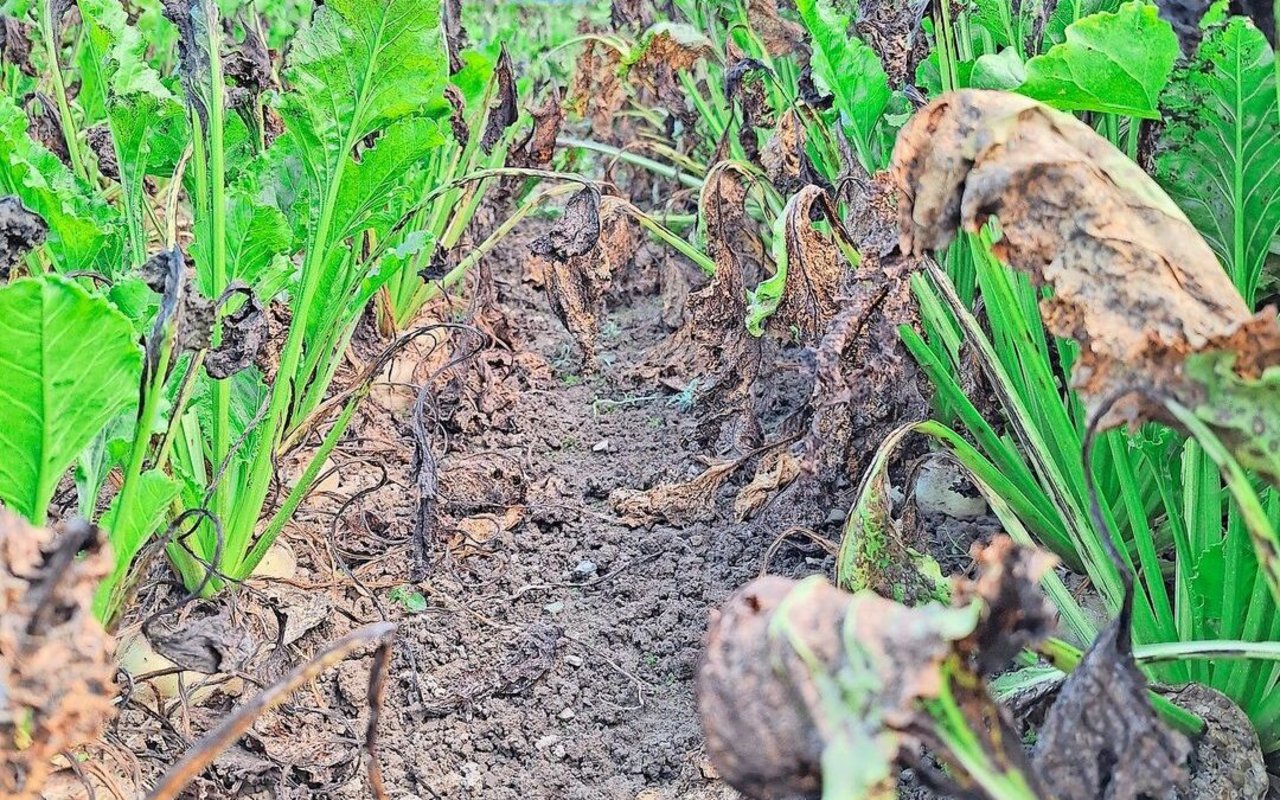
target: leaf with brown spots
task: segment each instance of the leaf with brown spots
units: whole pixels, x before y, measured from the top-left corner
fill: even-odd
[[[649,490],[617,489],[610,494],[610,502],[623,524],[632,528],[660,521],[676,525],[685,525],[714,518],[716,510],[716,497],[720,488],[741,463],[742,459],[732,459],[709,467],[695,477],[685,482],[661,484]]]
[[[993,217],[999,220],[1002,237],[993,249],[1007,263],[1054,292],[1040,307],[1047,327],[1055,335],[1077,339],[1082,347],[1071,377],[1092,416],[1109,405],[1102,428],[1154,419],[1175,424],[1170,403],[1189,408],[1248,465],[1280,483],[1280,416],[1264,397],[1274,397],[1280,386],[1280,325],[1273,310],[1252,314],[1213,253],[1181,211],[1141,169],[1088,126],[1067,115],[1020,96],[971,90],[946,95],[920,111],[903,130],[894,153],[894,178],[901,191],[900,216],[902,248],[917,253],[944,247],[959,229],[978,231]],[[1273,445],[1259,451],[1258,439]]]
[[[626,101],[626,89],[620,77],[622,54],[612,46],[594,38],[588,38],[576,61],[568,93],[567,108],[576,118],[589,119],[593,136],[607,140],[612,136],[614,117]]]

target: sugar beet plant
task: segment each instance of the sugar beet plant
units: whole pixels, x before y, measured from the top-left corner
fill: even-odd
[[[204,509],[194,533],[169,543],[168,555],[188,585],[208,591],[252,572],[312,484],[322,462],[346,429],[360,391],[343,392],[338,407],[324,402],[359,315],[374,297],[390,291],[392,319],[402,326],[423,297],[418,269],[440,241],[453,242],[467,219],[437,208],[441,197],[474,212],[478,191],[446,192],[471,144],[457,142],[448,120],[455,112],[484,120],[493,69],[476,55],[450,92],[466,95],[462,103],[448,103],[449,59],[437,4],[405,0],[336,0],[319,7],[293,38],[282,68],[277,69],[265,44],[267,24],[248,12],[222,17],[215,2],[182,0],[140,17],[176,44],[176,53],[151,47],[117,0],[81,0],[78,26],[60,2],[12,8],[11,29],[34,34],[31,63],[4,63],[6,95],[0,99],[0,130],[7,156],[0,183],[13,224],[4,257],[15,279],[0,289],[0,364],[8,377],[0,391],[0,446],[13,455],[0,466],[0,500],[37,523],[44,521],[63,477],[73,466],[80,513],[100,521],[116,553],[116,568],[101,589],[96,610],[107,620],[118,616],[144,547],[183,509]],[[313,430],[324,434],[290,485],[279,485],[278,458]],[[267,307],[274,301],[285,330],[256,358],[268,334]],[[500,152],[509,119],[485,146]]]

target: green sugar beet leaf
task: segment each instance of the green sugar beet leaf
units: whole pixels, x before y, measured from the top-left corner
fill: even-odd
[[[863,167],[872,173],[882,166],[872,147],[875,132],[892,97],[887,75],[876,52],[864,42],[848,33],[851,28],[850,17],[836,10],[829,0],[797,0],[797,10],[813,41],[813,48],[810,62],[814,75],[833,96],[843,124],[853,143]]]
[[[1236,17],[1208,32],[1190,66],[1179,72],[1163,97],[1168,119],[1155,165],[1158,179],[1215,251],[1248,303],[1253,303],[1270,244],[1280,226],[1280,124],[1278,120],[1274,55],[1264,36],[1246,18]]]
[[[88,270],[112,274],[119,259],[119,240],[114,234],[118,214],[101,199],[89,192],[54,154],[30,138],[26,115],[8,95],[0,96],[0,160],[0,194],[16,195],[27,208],[40,215],[50,227],[45,247],[54,269],[60,272]]]
[[[1017,91],[1061,110],[1105,112],[1151,119],[1159,118],[1158,99],[1169,79],[1179,52],[1178,40],[1170,25],[1158,17],[1157,7],[1140,2],[1128,2],[1115,13],[1097,13],[1084,18],[1067,27],[1064,41],[1026,63],[1026,81]]]
[[[1187,375],[1202,386],[1205,394],[1202,402],[1192,411],[1224,441],[1240,464],[1264,475],[1275,485],[1280,487],[1280,367],[1271,367],[1256,378],[1242,378],[1232,369],[1235,358],[1234,353],[1211,352],[1189,356],[1185,367]]]
[[[142,359],[131,322],[102,298],[93,296],[81,287],[56,275],[20,279],[0,289],[0,376],[0,448],[0,501],[35,524],[44,524],[47,507],[60,479],[108,421],[137,401]]]

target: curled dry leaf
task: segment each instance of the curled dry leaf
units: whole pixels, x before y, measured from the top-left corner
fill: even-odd
[[[1033,761],[1052,797],[1062,800],[1135,800],[1146,797],[1169,797],[1188,777],[1184,762],[1192,749],[1186,737],[1165,727],[1149,703],[1145,677],[1135,664],[1128,641],[1129,615],[1122,614],[1102,631],[1077,668],[1067,678],[1039,733]]]
[[[798,332],[802,341],[814,342],[826,331],[840,307],[839,295],[852,268],[842,251],[841,243],[852,253],[853,248],[829,194],[819,186],[807,185],[789,199],[783,213],[783,246],[785,250],[785,267],[780,262],[778,276],[755,290],[758,298],[765,287],[781,276],[783,285],[772,287],[777,305],[772,324],[785,333]],[[812,225],[815,218],[824,220],[830,233],[821,233]]]
[[[733,505],[735,521],[742,522],[748,520],[756,514],[776,492],[787,486],[801,474],[802,468],[800,461],[796,456],[784,449],[777,449],[764,458],[751,481],[738,492]]]
[[[568,110],[578,118],[589,119],[593,136],[609,141],[612,137],[614,116],[626,101],[626,90],[619,73],[622,61],[621,54],[613,47],[595,38],[589,38],[585,42],[575,64],[566,102]]]
[[[146,363],[149,375],[158,367],[161,348],[167,336],[174,335],[179,350],[194,351],[208,348],[214,319],[214,304],[199,294],[191,285],[191,278],[186,268],[185,256],[179,246],[152,255],[140,268],[140,275],[150,288],[161,295],[160,311],[156,316],[146,342]]]
[[[0,197],[0,281],[8,280],[9,273],[25,254],[43,243],[48,233],[48,227],[42,217],[24,207],[20,199],[14,196]]]
[[[791,55],[805,48],[806,36],[805,29],[799,23],[780,17],[777,0],[747,0],[747,15],[751,29],[760,36],[769,55],[776,57]]]
[[[243,295],[243,301],[239,308],[221,318],[221,339],[218,345],[210,350],[205,357],[205,368],[211,378],[220,379],[229,377],[254,363],[265,343],[269,330],[267,319],[260,301],[248,287],[241,285],[232,285],[215,305],[219,309],[237,295]]]
[[[929,554],[919,526],[906,523],[894,514],[893,495],[888,473],[892,455],[897,451],[904,437],[913,431],[913,425],[899,428],[882,443],[865,473],[844,526],[841,545],[837,559],[837,585],[849,591],[871,590],[911,605],[933,599],[943,600],[950,594],[936,562]]]
[[[928,0],[904,0],[888,3],[877,0],[859,0],[856,18],[856,32],[878,55],[892,86],[903,86],[913,79],[918,65],[928,53],[928,42],[921,24],[929,7]]]
[[[545,287],[554,312],[574,337],[587,364],[594,362],[595,344],[599,332],[604,294],[616,270],[632,257],[636,246],[627,205],[617,198],[602,198],[598,190],[588,186],[574,195],[568,201],[561,223],[531,244],[531,252],[544,262],[542,266]]]
[[[487,120],[480,140],[481,146],[485,153],[491,153],[493,149],[502,139],[507,130],[515,123],[519,115],[518,102],[512,62],[504,43],[501,49],[494,73],[496,84],[496,98],[494,103],[489,109]]]
[[[553,158],[557,139],[564,117],[561,94],[558,88],[552,87],[542,104],[530,108],[529,112],[533,119],[533,125],[525,136],[513,145],[508,154],[507,166],[525,168],[542,168],[547,166]]]
[[[171,620],[156,616],[143,624],[142,633],[155,652],[184,669],[208,675],[239,670],[245,665],[253,654],[255,644],[252,635],[244,625],[232,619],[230,609],[222,604],[201,602],[185,608]]]
[[[772,71],[763,63],[753,58],[740,58],[725,71],[724,84],[724,94],[729,103],[742,111],[737,136],[749,160],[753,162],[759,162],[760,151],[757,128],[769,128],[774,125],[773,110],[766,95],[765,79]]]
[[[181,81],[190,106],[195,109],[206,128],[208,124],[208,106],[205,98],[209,84],[210,56],[208,49],[208,37],[203,35],[207,20],[205,4],[211,0],[163,0],[163,15],[178,28],[178,56]]]
[[[225,75],[235,83],[228,87],[228,100],[231,106],[241,111],[252,110],[260,98],[273,84],[273,66],[270,52],[258,26],[241,15],[241,26],[245,32],[243,41],[224,54],[223,66]]]
[[[26,99],[26,109],[28,120],[28,132],[31,138],[55,155],[64,164],[70,166],[70,159],[68,147],[63,130],[60,117],[52,99],[42,92],[37,91],[29,94]]]
[[[764,270],[764,252],[753,223],[747,216],[744,204],[747,192],[742,169],[726,162],[714,166],[706,178],[699,204],[706,223],[707,245],[717,267],[709,284],[689,296],[686,322],[672,337],[646,356],[645,364],[640,368],[640,376],[683,388],[696,381],[697,399],[701,412],[697,437],[720,451],[732,449],[744,453],[754,448],[759,442],[759,425],[751,400],[751,387],[760,368],[761,340],[749,334],[743,322],[747,312],[746,287],[757,283]]]
[[[613,29],[619,31],[628,27],[638,30],[643,30],[654,24],[654,13],[650,0],[613,0],[610,9],[610,24]]]
[[[634,527],[663,521],[675,525],[685,525],[714,518],[717,494],[720,488],[741,463],[741,458],[712,465],[692,479],[681,483],[659,485],[649,490],[615,489],[610,496],[610,502],[625,526]]]
[[[465,65],[461,58],[461,51],[467,47],[467,33],[462,24],[462,0],[444,0],[441,7],[441,21],[445,36],[445,41],[449,64],[449,70],[451,75],[455,74],[462,70]]]
[[[804,124],[796,108],[788,108],[778,119],[773,134],[761,149],[760,163],[770,181],[783,196],[790,196],[806,185],[818,185],[831,190],[830,184],[817,171],[805,150],[806,136]]]
[[[451,108],[450,119],[450,127],[454,138],[460,147],[465,148],[470,140],[470,131],[465,118],[466,107],[464,98],[460,89],[455,84],[448,84],[444,90],[444,96]]]
[[[119,166],[109,126],[106,122],[85,129],[85,139],[97,160],[99,170],[103,176],[115,180],[120,179]]]
[[[92,600],[99,581],[110,571],[112,558],[97,530],[81,522],[68,524],[57,538],[51,530],[32,527],[10,512],[0,509],[0,796],[21,800],[38,798],[56,755],[97,739],[113,714],[115,664],[112,641],[92,615]]]
[[[1071,377],[1092,414],[1119,397],[1102,422],[1104,427],[1153,419],[1176,423],[1165,407],[1170,399],[1192,410],[1235,451],[1242,462],[1280,481],[1280,418],[1261,396],[1273,397],[1280,386],[1280,325],[1273,310],[1252,314],[1209,248],[1182,212],[1136,164],[1077,119],[1017,95],[971,90],[945,95],[920,111],[901,132],[894,154],[894,177],[901,191],[900,219],[903,250],[916,253],[945,247],[959,229],[976,230],[997,217],[1003,235],[995,250],[1002,259],[1054,292],[1041,309],[1049,331],[1081,342],[1081,354]]]
[[[31,59],[33,44],[34,26],[16,17],[6,14],[0,14],[0,63],[9,63],[18,67],[23,74],[33,77],[37,74]]]
[[[934,723],[921,704],[949,691],[992,761],[1011,771],[1027,771],[1021,748],[964,657],[964,647],[988,619],[1011,618],[991,607],[1001,599],[1023,593],[1003,583],[1024,580],[1028,572],[1010,564],[1028,556],[1025,550],[1008,549],[999,578],[983,586],[996,596],[980,595],[963,606],[949,607],[933,604],[910,608],[867,591],[847,594],[815,577],[799,582],[775,576],[760,577],[733,595],[713,616],[696,682],[697,702],[711,760],[725,780],[752,798],[820,797],[826,782],[840,787],[841,798],[893,798],[899,757],[915,751]]]

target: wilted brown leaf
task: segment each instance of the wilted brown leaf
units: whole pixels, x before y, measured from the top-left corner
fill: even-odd
[[[616,198],[601,196],[597,189],[588,187],[571,196],[559,225],[531,244],[532,254],[542,262],[542,276],[553,311],[574,337],[588,366],[594,361],[595,341],[598,336],[604,295],[615,273],[634,254],[635,245],[627,203]]]
[[[9,63],[18,67],[23,74],[33,77],[37,74],[31,58],[35,28],[29,23],[7,14],[0,14],[0,63]]]
[[[893,87],[900,87],[914,78],[916,67],[928,52],[928,42],[921,24],[929,5],[928,0],[901,0],[897,2],[883,2],[879,0],[858,0],[856,33],[876,51]]]
[[[42,92],[37,91],[29,94],[26,99],[26,111],[28,119],[28,132],[31,138],[47,149],[66,165],[70,166],[70,159],[68,147],[63,131],[60,117],[52,99]]]
[[[748,520],[758,512],[772,496],[787,486],[799,476],[802,470],[800,460],[786,449],[777,449],[763,459],[751,481],[738,492],[734,502],[734,516],[736,521],[741,522]]]
[[[67,525],[58,538],[48,529],[32,527],[11,512],[0,509],[0,795],[20,800],[39,797],[42,784],[51,771],[53,757],[96,739],[114,713],[114,644],[91,613],[95,588],[111,569],[111,553],[97,530],[81,522]]]
[[[444,31],[446,48],[449,61],[449,70],[451,75],[455,74],[462,70],[464,66],[460,53],[467,45],[467,33],[462,24],[462,0],[444,0],[441,7],[441,23]]]
[[[496,83],[496,100],[489,110],[486,124],[481,137],[481,146],[485,153],[490,153],[501,140],[506,131],[517,121],[519,115],[518,102],[512,62],[504,43],[501,48],[493,79]]]
[[[626,89],[620,78],[621,54],[611,46],[593,38],[588,38],[584,43],[575,65],[567,97],[567,107],[576,117],[590,120],[593,135],[604,140],[611,140],[614,116],[626,100]]]
[[[791,197],[783,211],[784,243],[787,256],[785,287],[770,325],[781,331],[798,331],[802,341],[811,342],[817,340],[827,329],[840,308],[839,295],[852,269],[837,243],[842,240],[848,249],[853,249],[829,194],[819,186],[807,185]],[[824,219],[830,230],[830,234],[822,234],[812,226],[815,216]]]
[[[1033,761],[1052,797],[1062,800],[1136,800],[1148,797],[1169,797],[1188,777],[1184,762],[1192,749],[1186,737],[1166,727],[1149,704],[1145,677],[1135,664],[1128,642],[1129,615],[1123,614],[1102,631],[1077,668],[1069,674],[1039,733]]]
[[[743,454],[759,444],[759,425],[751,400],[751,386],[760,368],[761,340],[748,334],[744,322],[747,308],[745,287],[756,284],[763,273],[764,253],[753,222],[747,216],[744,204],[747,191],[742,170],[727,162],[716,165],[708,174],[699,202],[706,222],[708,248],[717,266],[710,284],[689,296],[686,323],[669,339],[647,355],[639,373],[644,377],[683,387],[696,380],[697,401],[701,410],[698,437],[719,451],[734,450]]]
[[[1046,325],[1053,334],[1076,339],[1083,346],[1071,377],[1093,415],[1118,397],[1101,426],[1153,419],[1174,422],[1165,406],[1168,398],[1196,411],[1246,462],[1280,480],[1277,456],[1250,450],[1255,440],[1280,441],[1279,424],[1249,392],[1267,393],[1262,371],[1280,364],[1280,324],[1271,310],[1252,314],[1211,251],[1182,212],[1137,165],[1076,118],[1017,95],[969,90],[946,95],[919,112],[902,131],[894,153],[894,178],[901,192],[900,219],[903,250],[918,253],[946,246],[960,228],[974,231],[998,217],[1002,234],[995,251],[1004,260],[1054,292],[1041,306]],[[1198,358],[1234,359],[1223,375],[1193,375],[1188,366]],[[1211,391],[1215,407],[1204,407]]]
[[[466,109],[465,100],[459,88],[453,84],[448,84],[444,90],[444,97],[449,102],[451,110],[450,115],[450,128],[455,141],[464,149],[470,141],[470,130],[465,118]]]
[[[784,18],[779,15],[777,0],[747,0],[747,15],[751,29],[760,36],[769,54],[775,57],[790,55],[805,47],[806,35],[804,27],[798,23]]]
[[[789,108],[779,116],[773,134],[761,149],[760,163],[770,181],[783,196],[789,196],[809,184],[829,187],[826,181],[818,174],[805,150],[806,135],[803,121],[795,108]]]
[[[632,527],[658,522],[665,522],[675,525],[685,525],[715,517],[717,491],[741,463],[741,458],[712,465],[692,479],[681,483],[660,485],[648,490],[618,489],[612,492],[609,499],[612,506],[619,515],[623,524]]]
[[[207,352],[204,364],[209,376],[218,379],[227,378],[253,364],[264,345],[268,334],[268,323],[261,303],[248,287],[238,285],[230,288],[216,305],[220,308],[238,294],[243,296],[243,302],[238,309],[221,318],[221,339],[218,345]]]
[[[557,139],[564,119],[560,89],[552,87],[542,104],[529,109],[533,124],[527,134],[510,148],[507,160],[507,166],[525,168],[542,168],[547,166],[553,158]]]

